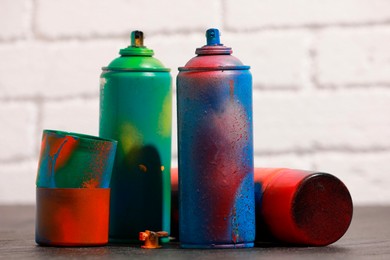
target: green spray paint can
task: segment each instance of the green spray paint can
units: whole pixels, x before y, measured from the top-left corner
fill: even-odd
[[[99,133],[101,137],[110,138],[118,141],[117,152],[115,159],[111,181],[110,218],[109,234],[110,242],[133,242],[138,241],[139,232],[147,230],[164,231],[170,232],[170,172],[171,150],[171,123],[172,115],[171,110],[172,98],[170,69],[164,67],[160,61],[153,57],[154,52],[143,45],[143,33],[139,31],[133,31],[131,35],[131,45],[126,48],[120,50],[120,56],[112,61],[107,67],[103,67],[100,79],[100,128]]]

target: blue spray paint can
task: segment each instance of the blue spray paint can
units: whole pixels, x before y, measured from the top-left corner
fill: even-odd
[[[185,248],[213,248],[252,247],[255,237],[255,215],[253,169],[252,88],[252,77],[249,71],[250,66],[245,66],[240,60],[231,55],[232,49],[221,44],[218,29],[210,29],[206,31],[207,45],[196,49],[197,56],[191,59],[184,67],[180,67],[177,79],[178,145],[179,189],[179,229],[181,246]]]

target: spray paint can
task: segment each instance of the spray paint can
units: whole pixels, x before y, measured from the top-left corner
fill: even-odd
[[[184,67],[180,67],[177,80],[178,146],[179,188],[179,229],[181,246],[185,248],[215,248],[252,247],[255,237],[255,214],[253,168],[252,92],[252,78],[248,66],[243,65],[241,61],[231,55],[232,49],[221,44],[218,29],[210,29],[206,31],[207,45],[196,50],[197,56],[191,59]]]
[[[343,236],[348,229],[352,219],[353,211],[353,205],[351,196],[347,188],[342,181],[335,176],[328,173],[321,172],[282,168],[255,168],[255,175],[256,226],[257,230],[256,235],[256,240],[260,242],[271,241],[290,244],[310,246],[325,246],[335,242]]]
[[[172,99],[170,69],[164,67],[160,61],[153,57],[154,52],[143,45],[143,33],[139,31],[133,31],[131,35],[131,45],[126,48],[120,50],[120,56],[112,61],[107,67],[103,67],[100,79],[100,136],[117,140],[118,144],[110,186],[111,190],[109,235],[111,242],[133,242],[138,241],[139,232],[146,230],[162,230],[170,232],[170,172],[171,150],[171,105]]]

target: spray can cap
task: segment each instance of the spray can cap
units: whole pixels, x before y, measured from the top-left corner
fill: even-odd
[[[164,72],[168,72],[171,70],[165,67],[159,60],[153,57],[154,53],[152,49],[147,48],[144,44],[144,34],[142,31],[136,30],[131,32],[130,37],[130,45],[127,47],[120,50],[119,53],[121,56],[117,58],[110,62],[108,66],[101,68],[105,71],[145,71],[149,72],[154,71]]]
[[[197,48],[195,53],[199,55],[218,55],[222,54],[229,55],[232,53],[232,49],[229,47],[227,47],[220,43],[220,33],[218,29],[214,28],[211,28],[206,31],[206,36],[207,44],[200,48]]]
[[[184,67],[178,67],[179,71],[206,70],[210,71],[215,70],[248,70],[251,68],[245,65],[237,58],[231,55],[232,49],[223,45],[220,41],[220,34],[219,29],[211,28],[206,31],[206,45],[196,49],[195,54],[196,52],[197,56],[188,61]]]
[[[131,42],[131,45],[130,45],[126,48],[120,50],[119,54],[123,56],[153,56],[154,54],[153,50],[152,49],[148,49],[144,44],[144,33],[141,31],[135,30],[137,31],[132,31],[130,38]]]

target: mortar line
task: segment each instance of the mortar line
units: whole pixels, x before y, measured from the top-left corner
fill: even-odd
[[[238,29],[227,26],[226,28],[231,32],[238,33],[251,33],[269,31],[284,31],[308,29],[309,30],[319,30],[335,28],[349,28],[356,29],[376,27],[386,26],[390,26],[390,18],[380,21],[376,21],[354,22],[349,22],[351,23],[345,22],[324,24],[316,23],[310,23],[295,25],[270,25],[258,26],[251,28],[242,28]]]
[[[23,96],[24,95],[20,96],[11,97],[13,96],[0,97],[0,102],[6,103],[9,102],[22,102],[26,101],[31,102],[36,102],[37,100],[41,100],[44,102],[65,102],[77,99],[90,100],[91,100],[95,99],[99,97],[99,93],[81,93],[83,94],[68,95],[60,96],[46,97],[41,95]]]
[[[312,148],[294,149],[290,149],[274,151],[255,151],[253,156],[274,156],[295,155],[300,156],[317,154],[336,153],[354,155],[358,154],[362,154],[375,153],[375,154],[390,153],[390,147],[360,147],[362,148],[354,147],[330,147],[326,148]]]

